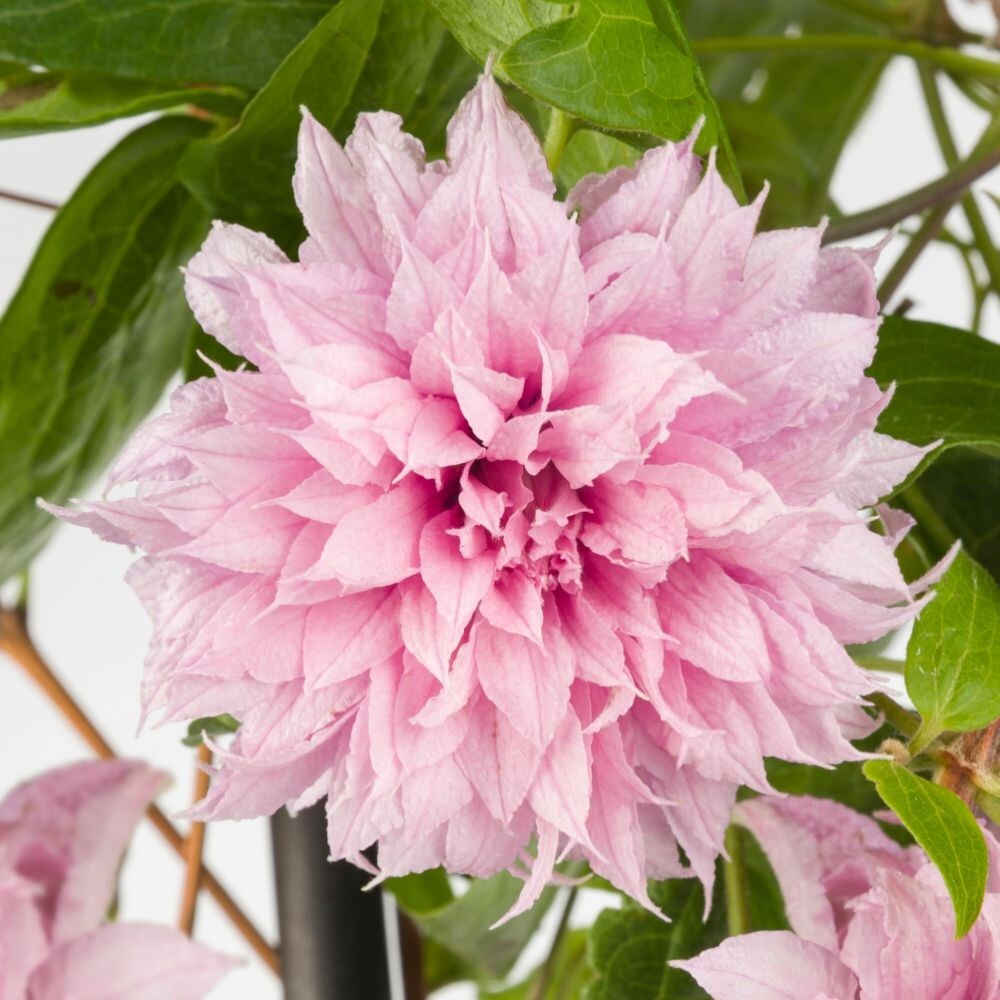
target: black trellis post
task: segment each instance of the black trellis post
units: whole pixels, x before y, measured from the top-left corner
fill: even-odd
[[[371,877],[347,862],[329,863],[324,805],[320,803],[292,818],[282,809],[271,820],[272,841],[281,945],[280,950],[286,1000],[391,1000],[387,939],[381,890],[361,891]]]

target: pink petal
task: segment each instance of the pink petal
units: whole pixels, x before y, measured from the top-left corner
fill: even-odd
[[[203,948],[175,930],[148,924],[109,924],[93,932],[61,944],[31,976],[27,992],[33,1000],[151,1000],[200,1000],[236,964],[234,960]]]
[[[732,938],[690,960],[672,962],[673,967],[684,969],[716,1000],[726,1000],[737,997],[746,1000],[853,1000],[858,996],[858,982],[851,970],[837,959],[836,955],[809,941],[804,941],[785,931],[764,931]]]

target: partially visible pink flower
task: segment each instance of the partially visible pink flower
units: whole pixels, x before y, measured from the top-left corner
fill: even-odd
[[[0,1000],[199,1000],[234,963],[207,950],[172,929],[142,924],[104,924],[106,915],[113,900],[119,863],[136,823],[163,784],[165,776],[139,763],[116,761],[77,764],[49,772],[15,789],[0,804]]]
[[[984,831],[991,853],[991,878],[982,913],[967,936],[955,940],[953,907],[939,873],[918,848],[902,849],[871,819],[835,802],[807,797],[759,798],[739,805],[733,817],[753,832],[774,868],[781,887],[792,932],[758,932],[731,938],[691,960],[672,963],[688,971],[715,1000],[916,1000],[986,1000],[1000,996],[1000,884],[994,859],[1000,859],[1000,847],[989,831]]]
[[[873,430],[888,397],[866,376],[879,327],[870,252],[822,248],[818,228],[754,234],[762,200],[740,207],[710,161],[704,170],[689,141],[648,151],[636,167],[584,179],[561,204],[536,139],[487,76],[464,101],[448,128],[448,161],[430,163],[393,114],[363,114],[344,149],[307,114],[302,124],[294,189],[310,235],[294,263],[265,236],[220,223],[187,269],[188,298],[203,328],[258,367],[188,384],[173,395],[170,412],[142,429],[112,471],[111,485],[136,484],[134,497],[88,503],[60,515],[146,552],[129,576],[155,621],[143,689],[145,706],[169,720],[228,711],[243,721],[200,815],[246,818],[328,797],[330,853],[366,864],[360,853],[377,841],[380,872],[395,876],[439,865],[481,877],[512,868],[528,880],[518,909],[528,906],[569,851],[647,905],[646,879],[691,872],[710,882],[737,786],[766,790],[765,756],[825,764],[859,757],[848,741],[871,728],[860,702],[873,685],[840,644],[871,640],[912,617],[919,606],[893,558],[893,542],[858,517],[913,468],[922,452]]]

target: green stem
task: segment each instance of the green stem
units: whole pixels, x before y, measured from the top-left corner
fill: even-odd
[[[822,0],[826,5],[837,9],[889,27],[901,28],[907,25],[910,17],[909,13],[903,10],[879,7],[865,0]]]
[[[881,283],[878,288],[878,300],[885,307],[926,247],[931,244],[943,228],[948,215],[955,201],[949,201],[935,209],[925,219],[909,241]]]
[[[824,242],[836,242],[854,238],[877,230],[890,228],[908,217],[939,206],[951,205],[965,194],[971,184],[1000,164],[1000,145],[991,146],[982,141],[991,138],[996,123],[993,122],[968,158],[936,180],[887,203],[865,211],[836,220],[829,225],[824,236]]]
[[[921,85],[932,126],[944,159],[948,168],[953,168],[959,163],[960,157],[946,116],[934,69],[922,64],[918,68]],[[973,195],[968,192],[961,201],[974,242],[987,269],[994,289],[1000,290],[1000,250],[996,247]]]
[[[916,484],[911,484],[899,495],[903,505],[917,521],[921,534],[935,546],[935,557],[940,558],[952,546],[956,537]]]
[[[552,108],[543,144],[543,151],[549,170],[555,177],[567,142],[572,131],[573,121],[571,117],[559,109]]]
[[[867,696],[866,700],[881,712],[887,721],[896,729],[908,737],[913,737],[919,728],[920,720],[915,715],[899,705],[887,695],[881,692],[875,692]]]
[[[532,993],[532,1000],[544,1000],[555,974],[562,943],[568,929],[569,917],[577,898],[577,887],[573,886],[567,893],[564,904],[548,955],[540,971],[539,977]]]
[[[925,719],[912,736],[907,749],[913,758],[924,752],[942,732],[940,726]]]
[[[749,932],[751,928],[747,881],[747,873],[743,842],[743,832],[737,825],[731,824],[725,833],[725,847],[728,858],[723,864],[724,882],[728,931],[730,936],[737,936]]]
[[[979,791],[976,797],[976,804],[982,810],[985,815],[995,823],[1000,823],[1000,799],[983,791]]]
[[[26,568],[19,573],[17,578],[19,586],[18,593],[14,609],[23,624],[27,622],[28,610],[30,591],[30,570]]]
[[[954,72],[991,79],[1000,79],[1000,62],[969,55],[954,49],[930,45],[924,42],[887,36],[851,34],[808,34],[800,36],[759,36],[715,37],[691,41],[694,51],[700,56],[728,53],[771,52],[787,55],[806,55],[817,52],[849,53],[856,52],[869,52],[905,56]]]

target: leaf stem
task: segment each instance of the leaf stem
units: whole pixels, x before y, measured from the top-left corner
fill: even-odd
[[[887,721],[908,738],[914,736],[918,730],[920,723],[919,718],[901,706],[883,692],[873,692],[867,696],[866,700],[881,712]]]
[[[916,519],[920,533],[935,546],[931,556],[935,560],[940,558],[950,549],[956,537],[917,485],[913,483],[899,494],[903,505]]]
[[[0,189],[0,199],[5,200],[12,201],[16,203],[52,211],[57,211],[61,206],[53,202],[32,196],[4,189]]]
[[[878,35],[848,34],[817,34],[797,36],[757,36],[715,37],[692,40],[693,50],[700,56],[729,53],[770,52],[787,55],[806,55],[817,52],[869,52],[905,56],[954,72],[992,79],[1000,79],[1000,62],[969,55],[956,49],[931,45],[921,41]]]
[[[559,109],[552,107],[543,143],[543,152],[550,172],[555,176],[562,158],[565,147],[573,128],[573,120],[569,115]]]
[[[939,206],[950,207],[966,193],[970,185],[1000,164],[1000,144],[992,145],[988,141],[995,129],[996,119],[987,129],[973,153],[965,160],[936,180],[887,203],[832,222],[824,235],[824,242],[839,242],[879,230],[890,228],[908,217]]]
[[[728,932],[730,936],[737,936],[751,931],[751,924],[747,886],[747,874],[742,831],[736,824],[730,824],[726,832],[724,843],[728,859],[723,862],[724,882]]]
[[[947,216],[953,207],[954,201],[950,201],[934,209],[925,219],[911,238],[878,287],[877,295],[880,303],[885,307],[926,247],[932,243],[944,227]]]
[[[0,651],[6,654],[26,672],[42,689],[52,702],[100,759],[116,759],[116,754],[100,732],[75,701],[37,650],[16,611],[0,608]],[[280,963],[276,952],[208,868],[203,868],[203,884],[238,931],[268,967],[276,974],[280,974]],[[158,831],[177,854],[183,856],[184,838],[163,812],[154,804],[147,811],[147,816]]]
[[[183,848],[183,857],[185,864],[185,876],[178,922],[178,926],[182,933],[192,936],[199,894],[203,882],[203,859],[205,832],[205,822],[192,821]],[[208,792],[210,777],[207,767],[212,763],[212,752],[208,744],[202,743],[197,750],[197,761],[194,784],[193,802],[197,804]]]
[[[544,1000],[555,975],[560,950],[568,928],[569,917],[577,898],[578,889],[574,885],[566,894],[564,904],[548,954],[540,971],[539,977],[532,992],[532,1000]]]
[[[952,169],[959,163],[960,157],[946,116],[934,69],[925,65],[919,65],[918,72],[929,117],[943,157],[947,166]],[[962,206],[975,244],[990,276],[992,287],[1000,292],[1000,252],[993,241],[974,196],[969,192],[962,198]]]

